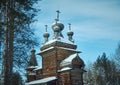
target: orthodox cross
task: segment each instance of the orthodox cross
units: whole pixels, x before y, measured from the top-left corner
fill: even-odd
[[[59,21],[59,14],[62,13],[58,10],[56,11],[57,13],[57,21]]]
[[[45,25],[45,30],[47,33],[47,27],[49,26]]]
[[[71,25],[72,24],[68,23],[69,27],[69,30],[71,30]]]
[[[34,44],[32,42],[32,49],[34,49]]]

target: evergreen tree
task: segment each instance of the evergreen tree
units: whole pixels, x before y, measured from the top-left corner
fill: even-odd
[[[118,70],[120,70],[120,42],[119,42],[116,50],[115,51],[115,59],[117,66]]]
[[[12,75],[12,80],[11,78],[12,82],[11,85],[23,85],[22,78],[18,72],[13,72]]]
[[[119,74],[116,67],[115,61],[108,59],[108,57],[106,57],[106,53],[103,53],[102,56],[98,56],[97,60],[90,66],[89,67],[87,71],[87,75],[85,76],[87,76],[86,80],[89,85],[119,85],[120,81],[119,83]]]
[[[4,37],[0,36],[1,44],[2,45],[4,45],[3,53],[3,58],[2,56],[3,61],[2,66],[3,84],[1,85],[11,85],[11,76],[13,69],[13,65],[14,63],[14,67],[21,67],[26,66],[26,63],[28,58],[27,53],[33,45],[37,45],[36,41],[32,38],[34,38],[33,35],[34,35],[33,31],[30,27],[30,25],[33,21],[34,23],[34,17],[37,11],[39,11],[35,8],[33,8],[33,5],[39,0],[0,0],[0,33],[1,33],[0,35],[4,34]]]
[[[83,76],[85,85],[94,85],[94,81],[93,72],[93,64],[91,63],[89,63],[86,69],[87,73],[86,71]]]
[[[120,42],[118,42],[118,45],[116,50],[115,51],[115,55],[112,57],[115,59],[115,63],[117,67],[117,75],[116,73],[117,80],[116,80],[119,85],[120,83]]]
[[[104,54],[100,57],[98,57],[98,58],[94,64],[93,67],[94,65],[93,69],[94,67],[94,72],[97,74],[93,74],[96,76],[94,76],[95,78],[96,83],[97,81],[97,85],[116,85],[116,81],[115,80],[117,79],[116,74],[116,66],[114,62],[115,61],[110,60],[107,58],[105,53],[102,53]]]

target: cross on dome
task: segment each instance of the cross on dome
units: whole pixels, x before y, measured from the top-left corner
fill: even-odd
[[[52,28],[54,32],[53,39],[57,39],[59,37],[63,37],[62,32],[63,28],[64,30],[64,25],[62,23],[58,22],[59,20],[59,14],[62,13],[58,10],[56,11],[57,13],[57,19],[56,17],[55,22],[52,26]]]
[[[58,19],[55,19],[57,25],[57,23]]]
[[[50,35],[47,31],[47,29],[48,25],[45,25],[45,33],[43,35],[44,39],[44,43],[48,42],[48,39]]]
[[[67,32],[68,38],[70,41],[74,42],[73,38],[72,37],[74,33],[75,32],[71,31],[71,25],[72,24],[68,23],[69,27],[69,31]]]
[[[59,14],[62,13],[58,10],[56,11],[57,13],[57,19],[55,20],[59,21]]]
[[[71,30],[71,23],[68,23],[69,27],[69,30]]]
[[[45,30],[47,33],[47,29],[48,25],[45,25]]]
[[[34,55],[36,50],[34,48],[34,44],[32,44],[31,54]]]
[[[32,42],[32,49],[34,49],[34,44]]]

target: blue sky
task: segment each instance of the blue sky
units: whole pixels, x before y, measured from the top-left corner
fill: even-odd
[[[45,31],[45,27],[44,25],[48,24],[48,31],[50,34],[50,39],[52,38],[53,30],[52,32],[51,25],[56,21],[54,20],[56,17],[56,10],[60,10],[61,11],[60,16],[60,22],[62,22],[65,26],[65,27],[62,33],[67,40],[66,32],[68,31],[68,23],[72,23],[71,24],[72,31],[74,31],[74,35],[73,37],[75,41],[75,45],[76,43],[78,46],[78,50],[82,51],[82,54],[81,52],[80,57],[84,60],[86,64],[89,62],[94,62],[98,56],[98,55],[102,55],[103,52],[106,52],[107,56],[110,56],[115,53],[114,52],[117,47],[117,44],[120,39],[120,0],[41,0],[36,6],[36,7],[41,9],[41,10],[36,18],[37,20],[39,20],[32,24],[32,26],[35,30],[36,36],[38,37],[40,44],[43,43],[43,34]],[[38,53],[39,52],[40,52],[40,46],[36,48]],[[37,56],[38,58],[40,57],[38,56]]]

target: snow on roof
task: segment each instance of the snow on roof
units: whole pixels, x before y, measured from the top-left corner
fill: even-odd
[[[71,64],[72,60],[77,56],[77,53],[73,54],[68,57],[61,62],[61,66],[63,66]]]
[[[37,68],[33,70],[35,71],[43,68],[41,67],[37,67]]]
[[[32,85],[37,84],[41,84],[52,81],[58,79],[54,76],[52,77],[50,77],[42,79],[29,82],[24,85]]]
[[[27,67],[27,69],[32,68],[30,69],[34,68],[37,68],[39,66],[31,66]]]
[[[61,47],[57,47],[59,48],[71,51],[75,51],[75,52],[79,53],[81,52],[74,49]]]
[[[44,52],[52,49],[55,47],[50,47],[46,49],[40,52]]]
[[[62,68],[61,70],[58,70],[58,72],[67,71],[67,70],[71,70],[73,68],[68,67],[64,67],[66,68]]]
[[[54,39],[49,41],[42,45],[47,45],[57,41],[70,44],[74,44],[74,43],[68,40],[61,37],[60,37],[56,39]]]
[[[37,74],[32,72],[27,75],[35,75]]]
[[[74,43],[68,40],[61,37],[60,36],[57,40],[62,42],[70,44],[74,44]]]

